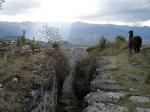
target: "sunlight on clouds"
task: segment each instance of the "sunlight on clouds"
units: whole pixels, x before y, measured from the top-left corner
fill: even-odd
[[[128,0],[124,1],[125,0],[7,0],[3,7],[3,10],[0,11],[0,21],[15,21],[19,22],[24,21],[30,21],[34,22],[38,21],[43,22],[71,22],[78,21],[94,23],[109,24],[118,24],[122,25],[126,24],[131,25],[145,25],[150,26],[150,22],[148,21],[150,18],[149,14],[150,8],[150,4],[143,2],[143,0],[137,0],[137,2]]]
[[[70,20],[71,21],[77,19],[79,16],[84,15],[89,15],[93,13],[97,12],[96,0],[94,3],[93,0],[45,0],[41,2],[41,7],[36,13],[37,15],[42,16],[43,16],[42,18],[47,21],[47,20],[66,21]]]
[[[16,15],[12,17],[13,16],[5,15],[4,13],[4,16],[0,15],[0,17],[4,18],[9,21],[9,20],[13,21],[15,21],[17,17],[17,21],[23,21],[27,20],[32,21],[74,21],[78,19],[78,17],[85,15],[87,15],[96,14],[98,10],[98,0],[40,0],[42,1],[37,0],[37,2],[39,5],[40,6],[36,8],[37,7],[31,6],[35,8],[31,8],[23,9],[21,10],[25,10],[25,12],[19,13]],[[12,4],[18,3],[18,4],[22,2],[24,4],[19,4],[25,7],[29,4],[28,3],[27,0],[24,3],[24,0],[8,0],[6,5],[7,7],[7,4],[11,4],[11,8],[12,6]],[[28,2],[30,3],[30,5],[35,2],[36,1],[32,0]],[[15,10],[13,8],[9,11],[11,12],[11,10]],[[16,6],[16,8],[19,7],[21,6]],[[13,7],[15,8],[14,4]],[[4,11],[5,13],[5,8]],[[9,16],[9,19],[8,18]]]

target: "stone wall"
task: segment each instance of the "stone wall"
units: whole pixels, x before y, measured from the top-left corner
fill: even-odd
[[[35,90],[32,90],[31,93],[32,97],[27,99],[23,101],[21,105],[22,109],[23,112],[55,112],[55,108],[57,104],[57,88],[56,77],[55,73],[51,75],[49,75],[51,76],[46,79],[45,79],[42,85],[39,89]]]

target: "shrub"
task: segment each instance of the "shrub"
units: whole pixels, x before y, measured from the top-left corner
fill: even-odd
[[[53,42],[55,43],[52,43],[52,48],[56,49],[54,50],[59,50],[60,47],[58,43],[57,42]]]
[[[75,75],[73,83],[73,88],[76,95],[80,100],[84,98],[84,96],[88,93],[90,88],[89,89],[90,82],[92,78],[93,73],[95,70],[95,62],[94,60],[86,59],[88,58],[84,59],[83,59],[77,62],[75,66]]]
[[[33,41],[30,42],[29,45],[31,48],[34,54],[35,50],[36,49],[40,49],[40,44],[38,43],[33,40]]]
[[[107,38],[106,38],[102,36],[100,40],[99,41],[99,45],[101,49],[106,48],[107,44]]]
[[[116,39],[117,44],[118,43],[122,42],[126,42],[126,38],[122,36],[117,36]]]
[[[63,53],[59,50],[55,50],[51,48],[49,48],[49,50],[47,52],[49,56],[52,56],[55,62],[53,63],[55,63],[54,66],[57,79],[57,83],[58,93],[59,98],[62,94],[62,91],[61,93],[63,85],[63,84],[66,77],[66,76],[70,74],[70,66],[68,62],[70,62],[68,60]]]
[[[20,47],[24,45],[25,45],[25,30],[23,30],[22,34],[17,40],[17,46]]]

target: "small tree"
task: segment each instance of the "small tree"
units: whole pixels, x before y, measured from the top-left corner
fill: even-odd
[[[100,48],[104,49],[102,48],[106,48],[107,44],[107,38],[106,38],[102,36],[99,41],[100,47]]]
[[[17,42],[17,46],[23,46],[25,43],[25,30],[22,31],[22,36],[21,34],[20,38],[18,38]]]
[[[50,26],[46,23],[45,25],[44,23],[40,31],[42,35],[42,37],[44,37],[51,45],[54,41],[55,42],[59,40],[59,29],[53,26]]]

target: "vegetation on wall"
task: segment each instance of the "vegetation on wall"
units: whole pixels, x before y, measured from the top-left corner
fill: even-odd
[[[89,92],[90,88],[89,87],[91,79],[92,81],[93,75],[94,73],[96,68],[95,63],[95,59],[97,56],[116,55],[121,52],[126,51],[127,45],[126,39],[125,38],[121,36],[117,36],[115,42],[109,42],[106,37],[101,37],[98,43],[95,45],[87,49],[88,53],[88,57],[80,60],[76,62],[75,69],[75,76],[73,85],[74,91],[78,98],[81,99]]]
[[[90,56],[101,56],[99,55],[103,56],[101,55],[105,56],[112,55],[116,55],[122,52],[127,52],[128,50],[128,44],[125,37],[121,36],[117,36],[115,41],[113,42],[108,41],[106,37],[101,37],[99,42],[95,45],[88,48],[87,50]]]
[[[84,58],[86,59],[82,59],[76,62],[75,69],[75,75],[73,84],[73,88],[76,95],[80,100],[83,99],[84,96],[88,93],[90,89],[89,84],[90,86],[90,82],[92,79],[92,77],[95,71],[95,61],[94,59]]]

